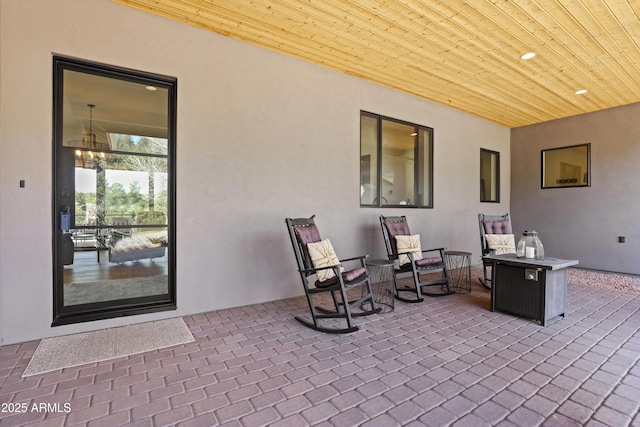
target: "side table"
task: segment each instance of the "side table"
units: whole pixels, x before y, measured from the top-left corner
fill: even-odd
[[[393,285],[394,265],[393,261],[378,259],[367,259],[366,264],[369,275],[375,304],[381,308],[381,313],[390,312],[394,310],[394,292]]]
[[[446,268],[452,289],[457,293],[471,293],[471,252],[455,251],[444,251]]]

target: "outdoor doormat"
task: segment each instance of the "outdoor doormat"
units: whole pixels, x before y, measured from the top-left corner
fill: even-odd
[[[88,332],[57,337],[42,339],[22,376],[26,377],[62,369],[130,355],[167,347],[193,342],[194,338],[181,317]]]

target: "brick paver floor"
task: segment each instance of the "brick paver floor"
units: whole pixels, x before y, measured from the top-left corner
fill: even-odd
[[[489,291],[474,283],[472,293],[427,299],[417,305],[397,301],[393,312],[356,319],[362,329],[347,335],[324,334],[304,327],[292,318],[308,311],[302,297],[184,317],[196,340],[187,344],[30,377],[21,378],[38,341],[0,347],[0,426],[121,426],[310,426],[538,426],[640,426],[640,294],[569,283],[567,316],[552,319],[545,328],[529,319],[489,310]]]

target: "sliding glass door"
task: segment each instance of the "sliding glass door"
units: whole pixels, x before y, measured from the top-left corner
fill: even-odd
[[[54,325],[58,325],[176,308],[175,263],[175,119],[176,82],[173,78],[61,57],[54,57],[54,183],[53,207],[54,249]]]

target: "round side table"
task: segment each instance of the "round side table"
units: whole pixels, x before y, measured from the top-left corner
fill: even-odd
[[[471,267],[470,262],[472,253],[460,251],[445,251],[444,253],[447,271],[452,289],[457,293],[471,293]]]
[[[394,310],[394,292],[393,285],[394,265],[393,261],[378,259],[366,259],[366,264],[370,279],[374,303],[381,308],[381,313],[390,312]]]

